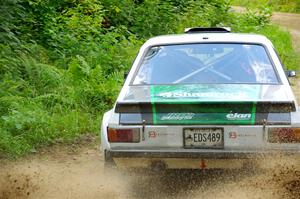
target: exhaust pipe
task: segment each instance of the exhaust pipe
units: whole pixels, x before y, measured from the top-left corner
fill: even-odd
[[[156,173],[161,173],[165,172],[167,168],[167,164],[165,162],[161,161],[153,161],[151,164],[151,171],[155,172]]]

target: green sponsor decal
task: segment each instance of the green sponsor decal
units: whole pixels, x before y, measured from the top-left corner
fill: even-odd
[[[255,113],[204,113],[206,114],[200,113],[157,113],[155,117],[154,124],[254,124],[255,122]]]
[[[260,89],[260,85],[245,85],[222,84],[218,85],[167,85],[169,86],[163,85],[157,85],[151,87],[151,96],[152,102],[166,102],[170,103],[174,102],[176,103],[180,102],[187,103],[198,102],[202,102],[225,101],[257,101],[259,96]]]
[[[153,123],[156,124],[255,124],[256,106],[255,100],[257,102],[260,92],[260,86],[254,85],[249,86],[245,85],[178,85],[174,86],[151,86],[151,97],[153,117]],[[166,112],[163,104],[177,104],[173,111]],[[234,105],[243,111],[241,112],[233,111]],[[200,109],[192,111],[187,104],[190,104],[190,107]],[[187,112],[182,111],[176,112],[181,109],[187,109]],[[194,106],[194,104],[200,104],[203,103],[203,106]],[[214,104],[218,104],[218,106],[214,106]]]

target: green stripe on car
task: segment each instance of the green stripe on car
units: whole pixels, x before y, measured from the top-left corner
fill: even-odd
[[[155,85],[151,87],[151,100],[153,116],[153,123],[156,124],[255,124],[256,106],[256,100],[258,99],[260,91],[260,86],[234,85],[166,85]],[[243,110],[241,112],[235,111],[234,113],[232,107],[236,105],[240,107]],[[169,106],[166,113],[166,105],[171,105],[174,104],[174,108],[171,112]],[[194,112],[190,110],[188,104],[190,104],[192,108],[199,108],[202,110],[194,110]],[[181,109],[186,109],[189,111],[185,112]],[[210,107],[206,105],[210,103]]]

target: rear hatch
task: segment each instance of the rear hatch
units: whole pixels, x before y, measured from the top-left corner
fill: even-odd
[[[164,125],[248,125],[271,124],[291,124],[291,118],[290,113],[296,110],[294,99],[290,89],[283,85],[231,84],[189,84],[187,85],[163,85],[141,86],[130,86],[124,96],[120,96],[116,105],[115,112],[120,113],[120,124],[129,125],[139,124]]]

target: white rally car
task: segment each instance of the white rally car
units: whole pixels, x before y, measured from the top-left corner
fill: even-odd
[[[262,158],[279,153],[295,156],[299,162],[300,146],[300,111],[289,83],[288,77],[295,76],[295,71],[285,71],[272,44],[266,37],[260,35],[231,33],[226,28],[193,28],[187,30],[185,34],[161,36],[149,39],[141,48],[128,75],[115,104],[114,108],[104,114],[101,132],[101,145],[106,164],[112,164],[121,167],[164,169],[181,169],[240,168],[249,163],[248,158]]]

